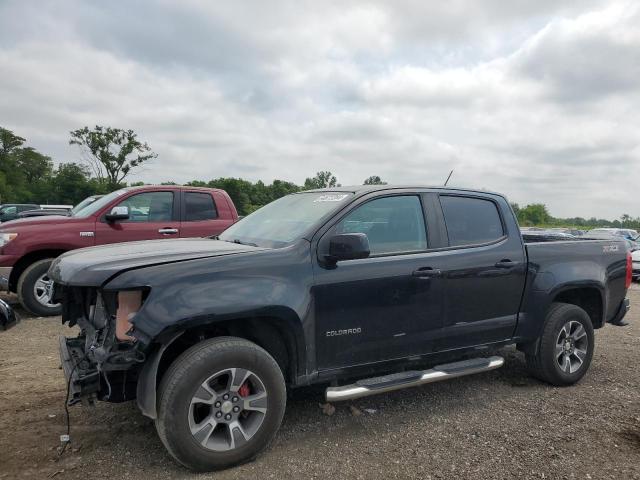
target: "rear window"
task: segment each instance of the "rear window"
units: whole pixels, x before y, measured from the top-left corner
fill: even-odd
[[[186,192],[185,195],[185,221],[200,221],[214,219],[218,217],[212,195],[208,193]]]
[[[491,201],[477,198],[453,196],[441,196],[440,200],[444,214],[450,246],[459,246],[488,243],[504,236],[503,226],[496,205]]]

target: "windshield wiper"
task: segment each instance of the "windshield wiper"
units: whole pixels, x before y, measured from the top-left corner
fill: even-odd
[[[223,241],[227,242],[232,243],[243,245],[258,247],[258,245],[254,243],[248,242],[244,242],[237,238],[232,240],[228,239],[220,239],[218,235],[209,237],[210,239]]]
[[[231,241],[234,243],[244,245],[258,247],[258,245],[254,243],[248,242],[242,242],[242,241],[238,239],[235,239]]]

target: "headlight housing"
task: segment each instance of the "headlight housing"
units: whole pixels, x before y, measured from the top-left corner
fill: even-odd
[[[140,309],[144,300],[144,293],[146,292],[141,289],[137,289],[133,290],[122,290],[117,293],[116,329],[116,338],[120,341],[135,341],[135,338],[129,335],[128,334],[132,327],[133,326],[130,321]]]
[[[15,239],[18,235],[17,233],[6,233],[2,232],[4,233],[0,233],[0,247],[2,247],[9,243],[11,241]]]

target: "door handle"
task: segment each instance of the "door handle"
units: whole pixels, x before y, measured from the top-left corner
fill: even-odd
[[[158,233],[165,235],[171,235],[179,233],[177,228],[160,228],[158,231]]]
[[[425,267],[416,270],[412,272],[412,276],[422,278],[433,278],[442,276],[442,271],[439,269],[434,269],[430,267]]]
[[[515,267],[518,264],[508,259],[503,259],[498,262],[496,262],[494,266],[497,268],[502,268],[506,269]]]

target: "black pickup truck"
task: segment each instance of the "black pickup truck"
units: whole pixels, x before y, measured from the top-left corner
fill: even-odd
[[[69,403],[98,400],[117,402],[136,399],[142,413],[155,420],[160,439],[177,462],[196,470],[219,469],[248,460],[265,448],[274,436],[283,417],[288,389],[319,383],[327,384],[326,401],[341,401],[494,369],[504,364],[498,349],[513,343],[523,352],[531,374],[556,386],[574,384],[588,371],[594,349],[594,329],[621,322],[629,307],[626,293],[631,281],[631,260],[624,243],[613,240],[524,243],[512,211],[504,196],[486,192],[447,188],[367,186],[303,192],[283,197],[239,221],[216,238],[148,241],[81,249],[60,256],[52,265],[48,275],[55,281],[53,297],[63,303],[63,321],[82,328],[79,337],[60,339],[61,356],[70,387]]]

